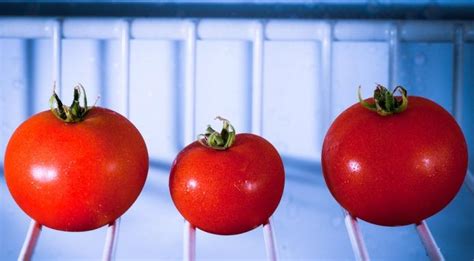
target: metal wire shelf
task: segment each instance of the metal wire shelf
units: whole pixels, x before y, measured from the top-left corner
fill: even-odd
[[[31,18],[0,18],[0,38],[51,38],[53,53],[52,78],[56,82],[58,94],[61,94],[61,68],[62,40],[67,38],[116,39],[120,40],[121,78],[121,91],[123,95],[120,113],[129,116],[129,79],[130,39],[162,39],[185,41],[184,130],[182,139],[184,144],[192,142],[195,136],[194,129],[196,118],[195,112],[196,40],[228,39],[248,41],[252,43],[252,108],[251,131],[258,134],[262,133],[262,101],[264,42],[273,40],[314,41],[321,43],[321,84],[327,92],[323,94],[326,98],[330,98],[332,47],[334,41],[370,41],[387,42],[389,50],[389,85],[395,87],[395,77],[398,73],[397,65],[400,41],[453,42],[453,114],[459,122],[462,118],[463,69],[464,43],[470,41],[474,41],[474,26],[473,22],[453,21],[370,21],[305,21],[283,20],[165,19],[126,19],[68,18],[64,19],[48,18],[35,19]],[[355,258],[359,260],[370,260],[357,219],[343,210],[346,227]],[[429,257],[433,260],[445,260],[426,222],[415,224],[416,229]],[[27,260],[31,259],[42,228],[36,221],[32,220],[18,260]],[[113,260],[118,238],[120,219],[108,226],[102,260]],[[184,225],[183,255],[185,260],[195,260],[196,229],[186,221]],[[266,252],[269,260],[277,260],[277,249],[270,219],[263,227]],[[332,116],[329,104],[323,104],[328,112],[322,124],[328,128]],[[474,177],[468,172],[465,182],[468,188],[474,192]],[[214,30],[220,28],[226,30]]]

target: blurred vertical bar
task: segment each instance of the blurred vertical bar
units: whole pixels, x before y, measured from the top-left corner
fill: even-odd
[[[269,218],[266,224],[263,225],[263,231],[264,235],[265,247],[267,255],[267,260],[271,261],[275,261],[278,260],[278,256],[276,246],[276,237],[275,237],[273,232],[271,218]]]
[[[388,76],[389,74],[388,80],[389,84],[388,88],[395,88],[396,85],[398,85],[396,81],[397,81],[398,73],[398,62],[399,56],[398,58],[399,50],[399,44],[400,40],[399,35],[399,29],[398,24],[395,22],[390,25],[390,26],[388,34],[389,34],[388,38],[389,48],[389,71]]]
[[[18,260],[31,260],[32,257],[41,231],[42,227],[39,223],[34,220],[31,220],[29,228],[24,242],[22,248],[18,257]]]
[[[195,86],[196,46],[196,42],[197,38],[196,31],[196,23],[193,21],[188,21],[187,28],[185,44],[185,74],[184,97],[184,116],[183,133],[184,147],[194,141],[195,137],[194,128],[195,130]]]
[[[422,222],[416,225],[416,228],[419,236],[423,244],[430,259],[438,261],[445,260],[430,231],[425,221],[423,220]]]
[[[196,231],[195,227],[186,220],[185,221],[183,235],[184,240],[183,241],[183,260],[188,261],[194,261],[196,258]]]
[[[122,113],[129,119],[130,113],[130,82],[129,78],[130,70],[130,22],[127,20],[123,20],[121,26],[120,45],[121,45],[120,49],[121,61],[121,77],[123,93],[124,97],[123,98],[123,109]]]
[[[332,23],[328,22],[323,28],[323,32],[321,42],[321,50],[322,54],[321,59],[322,69],[321,85],[323,92],[323,94],[318,101],[322,104],[322,115],[323,122],[321,128],[321,133],[324,135],[329,127],[333,118],[331,105],[332,95],[332,56],[333,34],[333,27]]]
[[[35,65],[34,56],[34,40],[28,39],[24,41],[25,43],[25,49],[24,64],[25,72],[24,70],[25,80],[25,97],[26,97],[24,106],[26,107],[27,117],[33,116],[35,105],[35,92],[34,88],[35,78],[35,68],[34,63]]]
[[[346,227],[350,240],[354,255],[356,260],[363,261],[370,260],[368,252],[366,246],[359,228],[359,226],[356,218],[351,215],[345,210],[343,210],[343,212],[345,216],[345,223]]]
[[[264,41],[264,26],[262,21],[256,21],[254,27],[253,43],[252,68],[252,99],[251,132],[258,135],[262,135],[262,122],[263,80],[263,63],[264,47],[263,49]]]
[[[117,244],[120,225],[120,218],[116,219],[113,223],[108,225],[106,234],[106,238],[103,251],[102,260],[105,261],[115,260],[116,246]]]
[[[463,80],[464,74],[463,65],[464,61],[463,57],[464,51],[464,34],[463,25],[455,25],[454,33],[453,64],[453,73],[454,71],[453,80],[453,112],[454,116],[460,125],[462,122],[462,118],[463,96]]]
[[[62,90],[62,22],[59,20],[55,20],[53,23],[52,37],[53,51],[53,63],[52,80],[56,87],[56,91],[60,97],[61,96]]]

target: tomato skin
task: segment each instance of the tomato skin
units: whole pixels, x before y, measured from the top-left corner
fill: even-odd
[[[409,96],[408,109],[401,113],[383,117],[365,108],[358,103],[351,106],[337,117],[328,131],[323,144],[322,155],[322,167],[325,180],[330,191],[337,201],[352,215],[374,224],[389,226],[397,226],[417,223],[439,212],[455,197],[463,182],[467,169],[467,145],[460,127],[449,113],[436,103],[421,97]]]
[[[209,148],[202,145],[197,141],[190,144],[179,153],[172,166],[169,185],[172,198],[179,212],[192,224],[200,229],[211,233],[223,235],[231,235],[246,232],[264,224],[277,208],[283,193],[285,178],[283,163],[276,149],[267,141],[261,137],[251,134],[237,134],[235,143],[229,149],[222,151]]]
[[[6,183],[15,201],[31,218],[50,228],[66,231],[85,231],[98,228],[111,222],[126,212],[137,198],[143,188],[148,172],[148,152],[144,141],[138,130],[126,118],[115,112],[104,108],[94,107],[88,113],[83,121],[76,123],[65,123],[58,119],[49,111],[40,112],[24,122],[16,129],[7,146],[4,164]]]

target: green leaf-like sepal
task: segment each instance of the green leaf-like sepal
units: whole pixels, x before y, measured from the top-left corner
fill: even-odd
[[[53,88],[53,93],[49,101],[50,105],[51,112],[59,119],[65,122],[69,123],[73,123],[82,121],[85,117],[88,112],[92,107],[87,107],[87,98],[85,88],[80,84],[74,88],[73,102],[70,107],[63,104],[61,100],[55,91],[55,84]],[[82,107],[79,102],[82,94],[83,94],[83,101],[84,105]]]
[[[398,86],[391,92],[383,86],[379,84],[374,91],[374,103],[369,103],[362,98],[361,93],[361,87],[359,86],[358,92],[358,96],[360,104],[364,107],[370,110],[378,113],[379,115],[384,116],[391,115],[395,113],[400,113],[407,109],[408,103],[408,98],[406,89],[401,86]],[[398,91],[402,96],[397,96],[393,95]]]
[[[209,125],[208,126],[205,133],[198,135],[198,141],[203,145],[210,148],[218,150],[225,150],[232,146],[235,141],[236,132],[234,128],[229,121],[219,116],[215,118],[220,120],[224,123],[222,129],[220,133],[216,131]]]

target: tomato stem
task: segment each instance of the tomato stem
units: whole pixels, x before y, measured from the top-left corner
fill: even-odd
[[[397,86],[391,93],[387,88],[381,85],[379,83],[374,91],[374,103],[370,103],[362,99],[361,92],[361,88],[359,85],[358,94],[358,98],[361,105],[366,108],[377,113],[382,116],[386,116],[391,115],[396,113],[400,113],[406,110],[408,105],[407,90],[401,86]],[[397,90],[402,96],[396,96],[394,95]]]
[[[219,116],[214,119],[222,121],[223,125],[222,129],[220,133],[216,131],[209,125],[208,126],[205,133],[198,135],[198,141],[203,145],[209,148],[220,150],[225,150],[232,146],[235,141],[235,137],[236,135],[235,130],[228,120]]]
[[[73,123],[83,121],[87,113],[92,107],[87,107],[87,98],[85,88],[80,84],[74,88],[73,101],[70,107],[63,104],[61,100],[55,91],[56,87],[54,83],[53,88],[53,93],[50,99],[50,108],[52,113],[59,119],[65,122],[69,123]],[[83,93],[83,100],[84,106],[81,106],[79,101]]]

